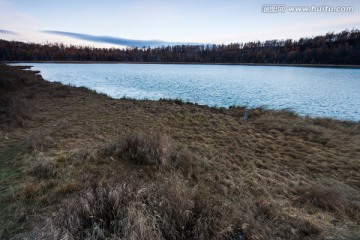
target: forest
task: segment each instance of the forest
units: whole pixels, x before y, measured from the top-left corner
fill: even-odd
[[[307,38],[279,40],[256,41],[244,43],[218,44],[165,46],[153,48],[145,46],[141,48],[136,47],[118,48],[96,48],[85,46],[65,45],[61,43],[47,44],[28,43],[13,41],[0,40],[0,61],[98,61],[121,62],[143,62],[166,63],[243,63],[278,64],[328,64],[351,65],[360,65],[360,30],[356,29],[342,31],[338,33],[330,32],[323,35]]]

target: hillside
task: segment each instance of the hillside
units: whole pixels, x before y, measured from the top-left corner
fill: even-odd
[[[77,88],[43,80],[40,75],[24,68],[0,65],[0,239],[109,239],[354,239],[358,239],[360,232],[360,123],[320,118],[304,118],[287,111],[273,111],[261,109],[249,109],[247,120],[243,118],[245,109],[241,107],[223,108],[213,108],[172,100],[155,101],[124,99],[117,100],[84,88]]]

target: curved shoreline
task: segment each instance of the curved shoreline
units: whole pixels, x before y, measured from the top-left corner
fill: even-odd
[[[211,107],[235,107],[237,106],[250,108],[262,108],[270,110],[287,110],[296,112],[299,116],[304,117],[308,116],[315,118],[333,118],[342,121],[352,121],[356,122],[360,121],[356,108],[350,106],[355,106],[357,101],[355,95],[353,101],[347,99],[348,105],[343,105],[343,108],[336,107],[339,99],[344,98],[342,94],[341,98],[332,98],[331,94],[324,96],[325,100],[329,96],[329,99],[324,106],[324,110],[318,107],[312,105],[314,101],[308,100],[309,101],[304,100],[304,103],[300,104],[295,101],[284,104],[271,104],[271,102],[253,100],[252,96],[248,96],[246,94],[243,96],[241,92],[237,92],[238,96],[233,96],[231,101],[223,101],[225,98],[224,89],[222,92],[222,96],[214,99],[207,97],[203,97],[201,104]],[[336,74],[343,77],[334,77],[334,82],[332,74],[327,74],[326,81],[327,84],[334,92],[342,87],[344,77],[349,75],[346,73],[356,74],[358,70],[343,70],[344,68],[336,70],[316,69],[316,68],[304,70],[290,66],[288,66],[289,70],[298,72],[296,74],[288,76],[285,80],[289,82],[288,84],[293,85],[293,82],[297,82],[302,83],[303,76],[301,74],[305,71],[312,71],[308,76],[309,81],[308,85],[299,85],[304,86],[313,86],[313,79],[317,79],[315,72],[321,71],[322,73],[335,72],[339,72],[345,75]],[[45,62],[43,67],[41,63],[35,62],[22,62],[16,64],[28,65],[32,65],[31,63],[39,64],[37,69],[39,70],[44,69],[44,72],[47,68],[45,65],[53,63],[56,70],[62,72],[64,68],[60,67],[69,64],[73,64],[73,67],[80,70],[86,68],[86,64],[98,64],[96,69],[103,69],[103,68],[100,64],[104,64],[104,69],[118,69],[113,64],[123,64],[119,65],[120,69],[132,69],[136,64],[141,65],[146,69],[147,64],[137,63],[130,63],[127,68],[125,63],[110,63],[110,64],[94,62],[89,63],[83,62],[72,63],[70,62],[59,62],[61,63],[53,62]],[[170,69],[175,68],[180,70],[178,75],[179,79],[188,79],[181,76],[186,76],[187,72],[186,70],[188,66],[192,69],[200,70],[206,68],[210,73],[212,69],[216,72],[216,69],[221,69],[224,71],[243,71],[252,73],[252,71],[257,71],[266,72],[267,67],[260,66],[257,68],[256,66],[246,67],[234,67],[240,65],[227,65],[231,67],[224,67],[219,64],[217,65],[213,65],[214,69],[210,65],[185,65],[176,67],[176,65],[164,64],[163,66],[169,65]],[[144,94],[133,96],[137,99],[144,99],[159,100],[160,97],[168,98],[168,96],[177,96],[173,90],[168,92],[155,84],[151,86],[163,93],[158,96],[153,96],[150,94]],[[192,94],[196,94],[196,91],[192,91],[187,94],[179,96],[177,100],[181,98],[186,99],[186,101],[199,104],[198,99],[192,98]],[[117,94],[113,92],[104,90],[103,93],[111,96],[118,99],[131,93],[126,92],[121,94]],[[306,99],[312,99],[318,94],[309,95],[305,94],[307,91],[297,91],[295,94],[300,95]],[[94,87],[94,84],[90,84],[93,80],[89,74],[87,77],[87,82],[81,83],[81,85],[91,88]],[[227,74],[219,75],[215,78],[215,84],[217,79],[227,79]],[[58,81],[67,80],[53,76],[52,81]],[[282,68],[276,68],[272,69],[277,73],[282,73]],[[262,74],[261,79],[265,79],[270,78],[270,75]],[[311,107],[311,110],[307,111],[302,105],[306,105]],[[271,99],[274,94],[267,94],[267,99]],[[153,65],[154,69],[158,69],[156,66],[160,67],[161,64]],[[249,99],[255,103],[252,104],[245,102]],[[277,80],[276,74],[273,74],[273,81]],[[83,67],[76,68],[77,64],[81,64]],[[283,90],[279,96],[286,94]],[[338,88],[334,87],[335,82],[339,86]],[[73,84],[76,84],[76,79],[72,80]],[[351,92],[352,88],[344,88]],[[349,110],[345,112],[341,110],[346,108]],[[165,80],[170,79],[171,75],[168,77],[164,78]],[[353,75],[345,78],[352,79]],[[106,81],[102,81],[101,84],[106,84]],[[261,88],[262,85],[253,85]],[[315,99],[321,102],[324,99]],[[260,84],[267,84],[267,81],[263,81],[265,82]],[[321,91],[315,91],[315,93],[321,93]],[[296,79],[296,81],[292,81],[291,79]],[[243,85],[247,83],[242,83],[239,85]],[[241,101],[237,101],[237,99],[242,99]],[[98,79],[94,79],[95,83]],[[187,87],[186,83],[183,87]],[[237,88],[241,90],[241,86]],[[333,106],[329,105],[332,102]],[[271,87],[278,87],[276,85]],[[58,67],[55,66],[58,63]],[[202,84],[208,84],[207,82]],[[325,84],[320,86],[326,86]],[[354,82],[355,85],[356,87],[356,82]],[[132,67],[131,64],[134,64]],[[70,76],[69,79],[72,79]],[[218,88],[222,89],[222,87]]]

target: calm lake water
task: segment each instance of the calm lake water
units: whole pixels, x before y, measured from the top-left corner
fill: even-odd
[[[340,119],[360,121],[360,69],[321,68],[299,67],[226,65],[192,65],[170,64],[59,64],[31,63],[34,70],[40,70],[44,79],[79,86],[84,86],[109,95],[115,98],[127,97],[141,99],[178,98],[188,101],[206,105],[221,107],[228,107],[233,105],[246,106],[250,108],[261,107],[272,109],[290,109],[302,115],[329,117]]]

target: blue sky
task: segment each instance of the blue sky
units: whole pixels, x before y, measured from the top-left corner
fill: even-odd
[[[219,1],[203,0],[129,0],[125,1],[119,0],[7,0],[0,0],[0,39],[42,43],[49,42],[58,42],[96,46],[119,46],[134,41],[147,44],[147,40],[163,41],[167,43],[219,43],[242,42],[271,39],[297,39],[303,36],[309,37],[331,31],[340,31],[345,29],[360,28],[360,1],[354,0],[322,0],[304,1],[280,0],[223,0]],[[262,13],[262,6],[269,4],[280,4],[288,6],[354,6],[354,12],[338,12],[334,13],[324,12],[307,12],[297,13],[286,11],[282,13]],[[113,41],[119,38],[119,42]]]

